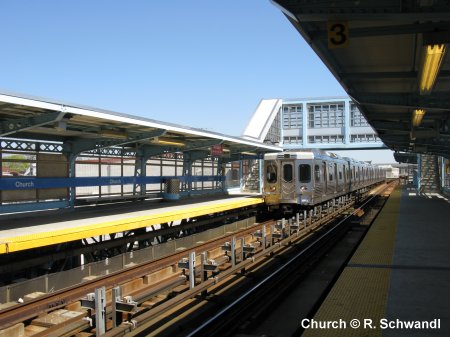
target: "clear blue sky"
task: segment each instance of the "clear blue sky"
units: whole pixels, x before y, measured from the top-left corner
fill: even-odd
[[[284,98],[345,95],[344,91],[318,58],[280,11],[267,0],[182,0],[168,1],[154,0],[124,1],[88,0],[66,1],[47,0],[29,1],[0,1],[2,40],[0,89],[77,103],[220,132],[231,135],[240,135],[260,100],[264,98]]]

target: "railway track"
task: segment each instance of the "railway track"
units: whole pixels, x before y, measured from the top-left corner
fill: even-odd
[[[343,216],[355,216],[362,209],[356,208],[354,200],[344,200],[338,209],[334,207],[312,217],[289,219],[285,221],[269,221],[254,225],[241,231],[229,234],[211,241],[198,244],[187,252],[183,251],[158,260],[145,263],[98,278],[56,293],[43,295],[32,301],[0,310],[0,329],[14,329],[24,324],[25,328],[35,332],[34,336],[54,335],[59,336],[71,336],[83,331],[96,331],[105,330],[105,336],[144,335],[154,326],[162,326],[158,321],[161,317],[165,317],[187,302],[194,306],[204,300],[206,292],[224,286],[240,271],[257,268],[269,257],[290,248],[294,243],[311,237],[316,229]],[[98,289],[105,289],[103,309],[95,310],[85,303],[95,302],[90,295],[90,300],[85,300],[88,294],[97,294]],[[121,285],[122,294],[118,303],[124,306],[128,305],[127,310],[115,311],[111,307],[117,302],[111,291]],[[262,288],[262,285],[271,283],[271,276],[253,291]],[[320,242],[316,240],[309,244],[309,250]],[[193,335],[203,334],[203,330],[193,331]],[[42,323],[50,318],[54,318],[52,323]],[[101,313],[104,317],[104,321],[97,321]],[[204,323],[205,328],[212,323]],[[243,298],[252,297],[250,293]],[[233,307],[240,306],[238,301]],[[307,251],[302,251],[303,257]],[[204,294],[199,299],[198,294]],[[231,309],[226,309],[222,315]],[[96,328],[98,324],[105,325]]]
[[[201,336],[231,336],[238,330],[244,330],[243,333],[248,333],[246,325],[259,321],[265,316],[266,311],[276,305],[277,300],[288,295],[292,289],[314,265],[345,233],[349,227],[349,219],[354,215],[365,211],[379,195],[387,196],[392,192],[393,186],[391,185],[382,191],[369,197],[357,210],[323,229],[316,238],[305,243],[298,252],[291,254],[282,265],[276,268],[237,298],[187,334],[188,337]],[[376,214],[372,214],[372,221]],[[282,321],[283,317],[279,317],[279,321]],[[293,336],[297,331],[292,331]]]

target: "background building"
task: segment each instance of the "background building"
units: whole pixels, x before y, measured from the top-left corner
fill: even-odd
[[[282,145],[285,150],[309,148],[318,148],[330,150],[361,149],[386,149],[374,130],[368,123],[355,104],[347,97],[326,97],[322,98],[286,99],[265,99],[261,101],[253,115],[243,134],[244,138]]]

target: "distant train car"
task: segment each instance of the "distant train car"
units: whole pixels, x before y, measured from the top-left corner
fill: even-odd
[[[358,191],[385,180],[384,171],[380,168],[365,162],[361,162],[348,158],[342,158],[334,154],[319,150],[306,150],[297,152],[287,152],[266,154],[264,158],[264,170],[263,174],[264,184],[263,194],[267,205],[271,208],[281,208],[286,212],[293,211],[301,208],[306,209],[343,195]]]
[[[384,166],[380,166],[384,169],[386,179],[390,180],[399,179],[400,175],[400,169],[396,167],[394,167],[390,165],[382,165]]]

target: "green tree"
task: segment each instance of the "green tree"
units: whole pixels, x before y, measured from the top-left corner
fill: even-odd
[[[26,156],[18,154],[13,154],[15,155],[8,156],[3,158],[3,169],[4,171],[6,167],[11,173],[17,172],[19,175],[23,175],[28,168],[30,167],[30,163],[28,162],[23,162],[27,160]]]

